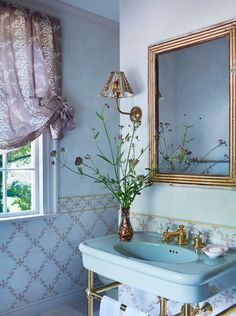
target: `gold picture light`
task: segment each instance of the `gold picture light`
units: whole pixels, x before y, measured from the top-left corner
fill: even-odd
[[[105,97],[114,98],[116,101],[117,110],[122,114],[129,115],[132,122],[141,122],[142,115],[142,111],[140,107],[136,106],[132,108],[130,112],[125,112],[120,109],[120,98],[123,98],[133,96],[133,92],[131,87],[124,73],[125,72],[118,72],[112,71],[109,76],[103,88],[100,93],[101,96]]]

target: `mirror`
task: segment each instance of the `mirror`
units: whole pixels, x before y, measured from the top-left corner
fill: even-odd
[[[234,35],[236,22],[228,22],[201,31],[153,45],[149,47],[149,101],[150,135],[151,142],[150,151],[150,167],[155,170],[152,180],[162,182],[216,185],[235,185],[235,77],[230,70],[235,59],[235,40]]]

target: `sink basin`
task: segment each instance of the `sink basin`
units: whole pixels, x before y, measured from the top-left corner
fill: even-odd
[[[172,300],[177,302],[186,303],[196,303],[204,301],[210,297],[236,284],[236,249],[232,248],[221,256],[215,259],[209,259],[207,255],[200,250],[194,250],[191,244],[184,246],[179,246],[174,243],[163,244],[162,240],[162,235],[151,232],[135,232],[133,239],[129,242],[123,242],[119,241],[117,235],[112,235],[93,239],[82,242],[79,247],[82,254],[83,264],[85,268],[113,280]]]
[[[196,261],[199,257],[198,254],[191,250],[179,247],[180,246],[165,244],[160,244],[140,242],[124,243],[121,242],[114,245],[115,250],[122,255],[132,258],[147,261],[161,262],[172,263],[184,263]]]

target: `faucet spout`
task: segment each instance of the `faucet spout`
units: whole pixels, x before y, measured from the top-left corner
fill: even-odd
[[[163,233],[163,238],[161,239],[165,242],[170,242],[172,239],[172,237],[176,237],[176,243],[179,245],[186,245],[188,243],[186,230],[184,225],[179,225],[179,228],[174,232],[169,232],[168,229]]]

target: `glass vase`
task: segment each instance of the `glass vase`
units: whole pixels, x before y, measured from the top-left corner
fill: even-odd
[[[133,229],[130,220],[130,208],[121,208],[121,219],[119,227],[118,236],[119,234],[119,239],[123,241],[128,241],[132,239],[133,235]]]

